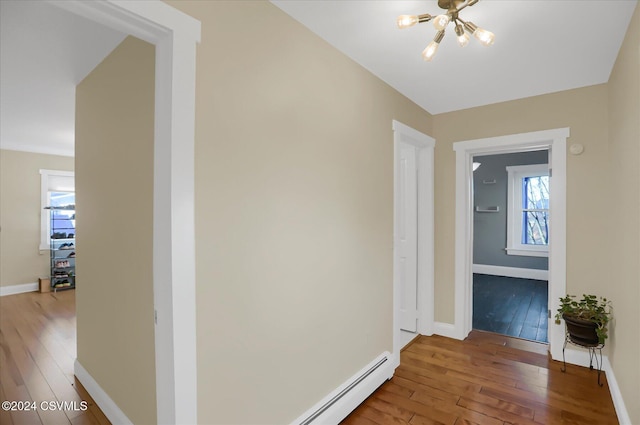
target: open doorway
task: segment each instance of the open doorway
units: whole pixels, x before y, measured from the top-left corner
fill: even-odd
[[[152,133],[154,151],[150,159],[153,163],[153,212],[153,289],[144,295],[154,303],[147,317],[155,334],[155,390],[157,397],[157,421],[164,423],[195,423],[197,415],[196,378],[195,279],[193,212],[194,157],[195,49],[200,37],[200,22],[161,2],[110,2],[54,1],[45,3],[7,2],[10,6],[28,3],[51,16],[59,7],[85,19],[88,27],[97,27],[96,22],[110,29],[134,36],[155,46],[157,53],[155,63],[156,77],[152,89],[155,99],[151,109],[155,124]],[[93,379],[91,372],[104,363],[99,356],[93,356],[84,369],[79,362],[75,363],[74,372],[113,422],[126,423],[118,414],[119,408],[109,396],[103,379]],[[37,106],[45,103],[40,95],[36,100],[29,103],[28,123],[18,126],[19,132],[51,120],[55,109],[50,110],[46,120],[38,120],[33,113]],[[34,36],[33,31],[25,37],[5,37],[5,30],[13,28],[18,20],[9,25],[3,25],[3,60],[8,50],[4,48],[4,41],[33,39],[42,45],[47,36]],[[102,267],[96,272],[116,276],[120,271],[117,264],[105,257]],[[28,69],[30,75],[37,69],[51,70],[55,68],[42,60]],[[118,165],[129,158],[126,154],[110,162],[115,175],[119,172]],[[15,51],[19,57],[26,57],[30,49],[19,48]],[[23,90],[19,96],[39,89],[41,80],[29,90]],[[54,29],[70,32],[70,26],[57,24]],[[92,37],[82,37],[78,42],[83,45],[91,43]],[[64,80],[66,85],[73,87],[75,79]],[[8,92],[3,80],[3,100]],[[128,329],[138,324],[137,320],[122,329]],[[67,51],[77,44],[65,43]],[[61,165],[40,168],[63,169]],[[45,23],[53,23],[49,16],[45,16]],[[127,235],[120,231],[122,238],[126,243]],[[123,202],[122,211],[131,206]],[[88,217],[79,215],[79,223]],[[109,356],[109,352],[101,352],[101,356]],[[93,273],[87,273],[87,283]],[[121,347],[113,344],[113,351]],[[117,250],[119,245],[115,244],[111,248]],[[91,345],[91,341],[85,340],[85,345]],[[3,72],[3,76],[16,75]],[[7,134],[3,125],[3,138]],[[55,130],[47,133],[59,135]],[[77,293],[83,292],[81,284]],[[120,300],[128,300],[120,294]],[[85,321],[87,329],[92,326]]]
[[[550,175],[549,224],[551,229],[549,233],[548,310],[554,311],[557,307],[559,298],[566,293],[566,143],[570,133],[569,128],[554,129],[457,142],[453,146],[456,156],[455,286],[455,320],[453,334],[460,339],[464,339],[472,329],[473,285],[473,196],[472,165],[474,157],[482,155],[502,154],[546,149],[549,153]],[[549,350],[553,359],[562,359],[562,346],[564,339],[564,330],[548,321],[548,334]]]
[[[548,149],[524,152],[474,156],[473,187],[473,329],[496,333],[544,343],[548,343],[548,257],[549,235],[549,203],[550,191],[548,165]]]
[[[195,293],[195,236],[193,224],[194,206],[194,140],[196,43],[200,42],[200,22],[161,2],[69,2],[55,2],[59,7],[113,29],[138,38],[155,46],[154,120],[153,139],[153,288],[155,339],[155,379],[157,423],[197,423]],[[122,413],[94,379],[76,362],[75,374],[85,380],[100,397],[94,397],[106,414],[109,409],[117,420]]]

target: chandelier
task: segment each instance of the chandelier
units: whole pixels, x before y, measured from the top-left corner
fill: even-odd
[[[397,24],[400,29],[411,27],[418,23],[433,21],[433,25],[438,31],[433,40],[422,52],[422,56],[425,61],[431,61],[435,55],[440,43],[444,37],[446,27],[452,22],[455,26],[455,31],[459,45],[464,48],[469,42],[470,38],[467,33],[472,34],[482,45],[489,46],[494,43],[495,35],[491,32],[478,27],[471,22],[462,20],[459,16],[459,12],[468,6],[472,6],[480,0],[438,0],[438,6],[447,11],[443,14],[433,16],[429,14],[415,15],[402,15],[397,18]]]

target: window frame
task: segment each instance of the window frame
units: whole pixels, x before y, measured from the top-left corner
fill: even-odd
[[[522,179],[529,177],[549,176],[549,163],[543,164],[533,164],[527,165],[507,166],[506,170],[508,174],[508,200],[507,223],[507,242],[506,251],[507,255],[529,256],[540,257],[548,257],[549,253],[549,245],[543,245],[523,244],[522,241],[523,232],[522,223],[523,204]]]
[[[54,170],[40,169],[39,172],[41,176],[41,204],[40,215],[41,219],[40,232],[40,241],[39,250],[50,250],[51,219],[51,210],[45,209],[49,204],[49,192],[75,192],[75,180],[72,187],[52,188],[51,185],[51,177],[69,177],[75,179],[75,171],[70,171]]]

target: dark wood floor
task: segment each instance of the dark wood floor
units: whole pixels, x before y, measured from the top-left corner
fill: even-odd
[[[5,425],[21,424],[36,425],[43,424],[110,425],[109,421],[74,376],[73,365],[76,355],[76,335],[75,290],[52,293],[29,293],[0,297],[0,401],[27,401],[36,403],[36,409],[29,411],[6,411],[0,408],[0,424]],[[40,407],[40,402],[57,402],[76,402],[66,410],[46,410]],[[87,410],[82,409],[81,401],[87,401]]]
[[[547,342],[548,318],[548,281],[525,279],[479,274],[473,274],[473,329],[481,330],[541,342]]]
[[[547,345],[474,330],[464,342],[437,336],[420,336],[402,351],[400,366],[392,379],[384,384],[341,423],[348,425],[362,424],[367,425],[407,424],[418,425],[434,424],[457,425],[467,424],[492,425],[521,424],[526,425],[553,425],[557,424],[592,425],[618,424],[607,382],[602,388],[597,385],[597,372],[581,367],[568,365],[566,374],[560,371],[561,363],[548,359]]]

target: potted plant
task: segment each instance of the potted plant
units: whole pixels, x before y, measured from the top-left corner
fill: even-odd
[[[572,295],[568,295],[560,298],[560,306],[555,317],[556,324],[560,324],[560,318],[564,319],[566,324],[570,339],[577,344],[587,346],[594,346],[600,344],[604,344],[608,336],[608,330],[607,326],[612,317],[611,306],[611,302],[605,298],[584,294],[581,300],[576,300],[576,296]]]

